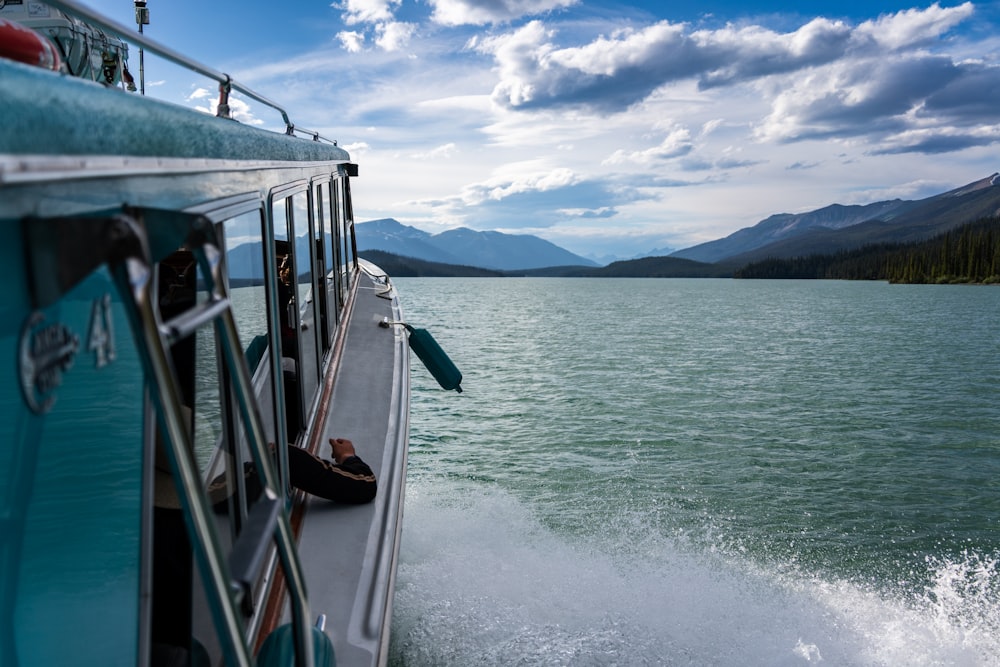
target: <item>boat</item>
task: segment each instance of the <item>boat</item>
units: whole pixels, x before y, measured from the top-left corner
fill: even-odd
[[[51,0],[52,14],[25,29],[14,14],[41,4],[0,2],[0,256],[8,271],[0,336],[4,416],[0,449],[0,666],[146,665],[383,665],[387,662],[392,601],[401,532],[409,425],[409,352],[416,351],[445,388],[460,390],[461,375],[431,338],[405,321],[391,277],[358,256],[350,185],[360,169],[340,145],[293,124],[286,109],[233,80],[73,1]],[[356,504],[331,502],[293,487],[290,454],[310,453],[328,460],[334,438],[349,439],[378,479],[374,501]],[[129,92],[128,43],[216,81],[221,91],[216,116]],[[252,127],[228,118],[228,97],[235,91],[280,115],[284,133]],[[80,42],[96,35],[115,47],[102,53],[99,75],[79,64],[98,61]]]

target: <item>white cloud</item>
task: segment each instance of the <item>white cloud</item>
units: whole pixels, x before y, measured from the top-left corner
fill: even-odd
[[[456,144],[452,142],[436,147],[424,152],[415,153],[410,155],[411,159],[424,160],[438,160],[452,157],[457,154],[458,150]]]
[[[957,128],[909,129],[886,137],[878,148],[871,152],[878,154],[911,153],[939,154],[980,146],[990,146],[1000,142],[1000,124],[984,124],[970,128]]]
[[[756,25],[693,30],[687,24],[662,21],[644,27],[620,29],[580,46],[557,46],[555,32],[536,19],[513,31],[470,43],[477,51],[494,56],[500,78],[493,92],[494,101],[509,108],[530,108],[550,106],[587,106],[607,112],[620,111],[646,98],[662,86],[687,79],[697,80],[701,89],[736,85],[777,75],[809,73],[811,69],[843,60],[882,55],[887,46],[896,51],[914,51],[938,39],[972,14],[972,5],[943,9],[936,4],[925,10],[907,10],[853,27],[844,22],[819,17],[790,32],[781,33]]]
[[[343,2],[330,5],[343,12],[342,16],[345,23],[351,25],[362,23],[372,23],[392,21],[394,10],[401,4],[401,0],[347,0]]]
[[[890,15],[884,15],[873,21],[867,21],[859,25],[856,32],[859,38],[870,39],[885,48],[896,49],[921,45],[935,40],[954,27],[974,14],[974,5],[970,1],[958,6],[943,8],[936,3],[926,9],[909,9]]]
[[[196,110],[212,115],[216,115],[218,108],[218,93],[199,86],[188,95],[187,101],[193,103]],[[257,126],[265,123],[254,116],[248,103],[237,97],[230,95],[228,102],[230,109],[230,117],[240,123]]]
[[[704,123],[703,123],[701,131],[701,136],[707,136],[714,132],[718,128],[724,123],[724,120],[720,118],[715,118]]]
[[[366,142],[356,142],[352,143],[344,144],[341,147],[349,153],[352,157],[352,159],[356,159],[358,155],[363,154],[370,151],[370,145]]]
[[[568,217],[589,218],[602,218],[611,217],[615,212],[614,207],[601,207],[596,209],[570,208],[558,209],[557,212]]]
[[[440,24],[450,26],[499,24],[527,16],[536,16],[577,4],[578,0],[428,0],[434,9],[432,20]]]
[[[519,174],[516,178],[497,177],[486,182],[468,186],[463,190],[462,199],[467,204],[481,203],[487,200],[498,201],[516,194],[523,194],[529,192],[543,192],[568,186],[579,182],[580,177],[568,168],[557,168],[547,171]]]
[[[209,99],[213,96],[213,93],[207,89],[202,87],[198,87],[191,92],[188,96],[188,101],[199,101]]]
[[[364,46],[365,38],[364,34],[356,31],[341,31],[336,36],[341,43],[343,49],[353,53],[360,52]]]
[[[694,147],[688,129],[683,127],[675,127],[659,145],[639,151],[627,151],[620,149],[616,151],[602,163],[608,165],[617,165],[629,162],[648,166],[674,158],[681,157],[691,152]]]
[[[1000,68],[973,63],[956,63],[946,57],[917,52],[913,54],[897,53],[881,57],[847,60],[814,70],[807,75],[790,81],[773,100],[771,113],[755,126],[755,138],[760,141],[798,141],[811,138],[834,139],[864,138],[873,153],[906,151],[936,153],[995,143],[999,126],[992,110],[1000,101]]]
[[[417,28],[416,24],[401,22],[390,22],[379,24],[376,29],[378,36],[375,41],[376,45],[386,51],[395,51],[404,48],[408,43]]]

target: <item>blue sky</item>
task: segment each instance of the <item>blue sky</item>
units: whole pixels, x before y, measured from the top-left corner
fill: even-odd
[[[773,213],[806,211],[833,203],[862,204],[884,199],[926,197],[1000,171],[1000,0],[978,3],[716,1],[458,0],[298,0],[289,3],[217,0],[149,0],[149,36],[235,78],[289,108],[294,122],[339,140],[361,167],[353,192],[358,221],[389,217],[432,233],[456,227],[534,234],[584,256],[630,257],[657,248],[681,248],[728,235]],[[210,83],[147,57],[147,93],[189,106],[209,109],[216,95]],[[127,25],[133,21],[131,1],[89,0],[91,6]],[[242,120],[273,128],[281,121],[264,107],[239,106]]]

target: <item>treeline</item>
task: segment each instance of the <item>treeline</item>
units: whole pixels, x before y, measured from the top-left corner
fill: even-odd
[[[752,263],[733,272],[734,278],[767,279],[797,279],[883,280],[895,283],[938,284],[957,283],[1000,284],[1000,217],[990,217],[969,223],[928,240],[906,244],[880,244],[866,246],[855,250],[787,259],[770,259]]]
[[[372,262],[392,277],[499,277],[504,275],[502,272],[483,268],[437,263],[399,255],[379,250],[364,250],[359,253],[360,257]]]

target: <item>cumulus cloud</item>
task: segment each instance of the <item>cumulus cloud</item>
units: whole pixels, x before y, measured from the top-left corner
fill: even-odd
[[[888,154],[911,153],[937,154],[950,152],[978,146],[987,146],[1000,142],[1000,125],[984,125],[973,128],[963,129],[955,128],[907,130],[887,138],[879,148],[871,152],[874,154]]]
[[[187,101],[194,104],[196,110],[213,115],[217,115],[218,105],[218,91],[214,92],[202,87],[198,87],[189,94]],[[263,125],[264,121],[254,116],[248,103],[238,97],[231,95],[228,101],[230,109],[230,116],[235,120],[248,125]]]
[[[613,207],[604,206],[596,209],[570,208],[560,209],[556,212],[571,218],[596,219],[604,219],[613,217],[617,214],[617,210]]]
[[[692,30],[688,24],[663,21],[640,28],[622,29],[581,46],[560,47],[555,44],[556,33],[535,20],[511,32],[478,41],[474,48],[495,58],[501,76],[492,96],[499,105],[512,108],[582,105],[609,112],[621,110],[646,98],[658,87],[684,79],[696,79],[702,89],[737,84],[763,77],[801,71],[855,55],[870,55],[887,47],[897,50],[917,48],[939,37],[972,14],[973,6],[969,2],[949,9],[935,5],[925,10],[910,10],[852,27],[846,23],[819,17],[791,32],[780,33],[760,26],[728,26],[713,30]]]
[[[419,160],[438,160],[453,157],[457,152],[457,147],[455,143],[451,142],[424,152],[411,154],[409,158]]]
[[[437,23],[449,26],[498,24],[526,16],[536,16],[576,4],[579,0],[429,0],[433,8],[432,20]]]
[[[365,38],[364,34],[356,31],[342,31],[336,35],[342,46],[346,51],[354,53],[361,51],[364,46]]]
[[[387,22],[389,23],[378,24],[376,28],[377,36],[375,44],[386,51],[396,51],[405,47],[416,30],[417,26],[415,24],[402,22]]]
[[[359,156],[367,153],[371,150],[371,146],[366,142],[360,141],[362,142],[356,142],[340,145],[345,150],[356,160]]]
[[[860,39],[869,39],[885,48],[898,49],[931,43],[972,15],[975,8],[970,1],[959,6],[942,9],[937,3],[926,9],[913,9],[901,11],[895,14],[882,16],[878,19],[861,23],[856,32]]]
[[[728,25],[714,29],[694,29],[688,24],[663,21],[644,26],[623,28],[578,45],[560,45],[558,31],[535,19],[513,30],[472,42],[471,47],[494,58],[498,80],[492,92],[493,103],[506,110],[582,109],[604,115],[617,114],[655,100],[666,99],[688,85],[700,98],[734,88],[752,89],[771,109],[753,122],[753,138],[761,142],[791,142],[818,139],[866,137],[876,151],[907,151],[934,152],[993,143],[997,124],[994,111],[1000,101],[1000,67],[992,61],[976,61],[948,54],[948,34],[974,14],[973,4],[905,10],[856,25],[820,17],[784,33],[756,25]],[[605,164],[631,163],[648,165],[686,155],[696,147],[687,131],[671,133],[661,144],[644,149],[621,149],[606,159]],[[722,118],[705,122],[702,137],[712,133],[722,125]]]
[[[693,150],[694,146],[691,140],[690,133],[685,127],[675,127],[659,145],[640,151],[626,151],[619,149],[602,163],[606,165],[617,165],[629,162],[647,166],[674,158],[685,156]]]
[[[945,57],[916,57],[873,59],[839,64],[814,72],[789,86],[774,99],[771,115],[756,129],[758,139],[783,141],[816,138],[842,137],[903,128],[907,123],[907,114],[921,104],[924,99],[960,76],[960,69]]]
[[[784,142],[811,139],[866,137],[875,147],[870,151],[877,154],[906,152],[939,153],[996,143],[1000,129],[994,112],[1000,102],[1000,68],[979,63],[956,63],[946,57],[923,53],[845,63],[824,69],[791,85],[774,99],[771,114],[756,127],[755,135],[758,140]]]
[[[488,201],[499,201],[517,194],[524,194],[530,192],[544,192],[567,187],[580,182],[580,177],[568,168],[557,168],[551,170],[522,174],[514,178],[498,177],[482,183],[466,186],[463,191],[462,198],[465,203],[471,205],[478,204]]]
[[[394,11],[400,4],[402,0],[347,0],[339,3],[333,3],[332,7],[342,11],[343,20],[349,25],[353,25],[361,23],[373,23],[389,21],[393,19]]]
[[[346,0],[331,6],[342,11],[342,19],[346,25],[357,26],[356,30],[339,32],[336,36],[345,50],[354,53],[362,51],[369,36],[376,47],[389,52],[405,48],[418,27],[411,23],[396,21],[394,17],[395,12],[401,4],[401,0]]]
[[[569,221],[599,221],[618,216],[623,206],[656,198],[647,188],[635,186],[633,176],[624,181],[603,171],[600,177],[588,176],[567,168],[544,168],[541,162],[529,162],[506,164],[501,170],[512,175],[500,174],[480,182],[466,185],[459,194],[442,198],[421,200],[416,204],[433,211],[434,220],[447,220],[452,224],[482,229],[559,230]]]

